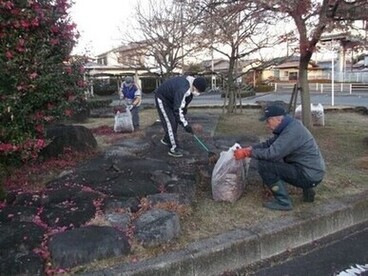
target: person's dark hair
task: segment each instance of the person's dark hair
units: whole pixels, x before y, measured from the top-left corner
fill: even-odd
[[[207,84],[206,79],[203,77],[196,77],[193,82],[193,86],[200,92],[204,92],[206,90]]]

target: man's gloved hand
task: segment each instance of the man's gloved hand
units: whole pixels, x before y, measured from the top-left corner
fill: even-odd
[[[184,127],[184,128],[187,133],[193,134],[193,130],[191,126],[189,124]]]
[[[131,111],[134,107],[134,105],[128,105],[128,109]]]
[[[234,158],[237,160],[243,159],[251,156],[252,151],[250,147],[246,147],[248,148],[240,148],[235,150],[234,153]]]

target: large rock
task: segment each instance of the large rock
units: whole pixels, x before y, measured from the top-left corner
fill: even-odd
[[[83,126],[79,126],[67,125],[60,124],[51,126],[46,130],[46,139],[50,139],[51,143],[47,147],[43,149],[40,155],[47,158],[50,157],[56,157],[61,154],[63,154],[65,150],[70,148],[73,150],[82,152],[92,150],[97,147],[97,142],[91,131],[87,128]]]
[[[102,205],[102,209],[104,213],[115,212],[113,211],[120,210],[126,210],[126,212],[137,212],[139,209],[140,201],[138,198],[134,197],[106,197],[103,201]]]
[[[31,222],[23,222],[15,221],[2,224],[0,222],[0,275],[43,275],[44,267],[44,261],[41,256],[34,253],[32,250],[41,249],[42,245],[41,244],[44,238],[45,230],[39,226]],[[22,216],[18,215],[18,219]]]
[[[38,255],[33,252],[29,252],[25,253],[11,254],[3,258],[0,258],[0,275],[31,275],[33,276],[44,275],[44,262],[41,256]]]
[[[105,214],[105,216],[108,222],[114,227],[120,230],[121,231],[127,231],[129,227],[130,219],[130,215],[127,213],[123,213],[116,211],[114,212],[113,212]]]
[[[45,204],[43,210],[40,215],[41,219],[49,226],[54,227],[79,227],[90,220],[95,216],[96,208],[93,201],[99,197],[95,192],[80,191],[70,194],[67,189],[63,188],[58,190],[46,192],[44,198]]]
[[[34,249],[39,247],[44,238],[45,230],[39,226],[31,222],[11,222],[4,225],[0,225],[0,259],[7,257],[10,254],[26,253],[30,252]]]
[[[4,208],[0,209],[0,225],[10,222],[32,222],[37,214],[37,209],[36,207],[24,206],[5,206]]]
[[[127,255],[130,251],[130,246],[126,237],[120,232],[111,227],[105,226],[87,226],[61,233],[56,234],[51,237],[49,244],[49,250],[51,254],[52,262],[55,267],[64,268],[69,268],[88,263],[94,261],[123,255]]]
[[[180,222],[178,214],[164,210],[160,209],[153,209],[148,211],[141,216],[136,220],[134,224],[137,231],[136,235],[138,239],[144,247],[152,247],[160,245],[168,242],[179,236],[180,232]]]

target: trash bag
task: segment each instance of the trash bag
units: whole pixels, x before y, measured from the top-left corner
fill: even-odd
[[[130,111],[129,108],[125,108],[125,111],[123,112],[117,111],[115,115],[114,132],[133,132],[134,130],[133,122],[132,121],[132,116]]]
[[[234,202],[239,199],[242,195],[244,191],[245,185],[245,177],[244,164],[243,160],[236,160],[234,157],[234,151],[236,148],[240,148],[240,145],[236,143],[227,151],[220,152],[220,156],[213,169],[211,183],[213,200],[217,201],[221,201]]]
[[[325,121],[324,110],[323,105],[320,103],[316,104],[311,104],[311,113],[312,125],[317,126],[323,126],[325,125]],[[302,106],[300,105],[299,104],[295,110],[295,115],[293,116],[297,119],[301,120],[302,118]]]

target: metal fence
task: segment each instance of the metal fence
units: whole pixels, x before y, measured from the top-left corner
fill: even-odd
[[[344,82],[348,83],[352,82],[361,83],[368,83],[368,71],[362,71],[360,72],[335,72],[334,75],[334,81],[337,82]],[[314,75],[310,74],[308,77],[309,80],[317,81],[318,80],[328,80],[332,81],[332,73],[330,72],[325,72],[323,73]],[[280,77],[281,82],[282,81],[288,81],[290,77],[283,77],[285,78]]]
[[[319,92],[321,93],[334,91],[339,92],[353,94],[351,93],[361,92],[368,93],[368,72],[335,72],[332,80],[332,75],[329,71],[320,75],[309,76],[309,82],[310,80],[309,88],[310,92]],[[295,82],[283,82],[279,83],[273,83],[275,93],[276,92],[288,92],[292,91],[295,84]],[[317,80],[325,80],[322,82]]]
[[[317,83],[311,83],[309,84],[309,88],[310,92],[315,93],[327,93],[332,91],[350,94],[361,92],[366,93],[368,93],[368,82],[366,83],[348,83],[346,82],[336,83],[335,82],[333,86],[332,83],[321,83],[315,82]],[[295,83],[274,83],[274,92],[292,92],[294,87]]]
[[[368,72],[335,72],[334,75],[334,80],[340,82],[353,82],[364,83],[368,83]],[[332,74],[330,73],[325,73],[323,77],[323,79],[326,79],[331,80],[332,78]]]

